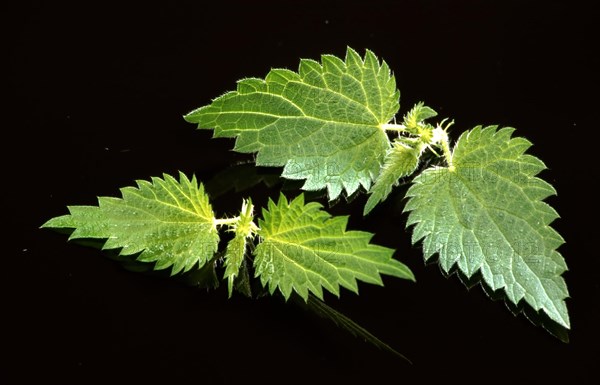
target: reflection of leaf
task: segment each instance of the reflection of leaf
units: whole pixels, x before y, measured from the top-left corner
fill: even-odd
[[[184,273],[177,276],[177,279],[181,282],[187,285],[203,289],[215,289],[220,285],[216,271],[216,264],[217,258],[216,256],[211,260],[199,268],[194,268]]]
[[[532,144],[524,138],[510,138],[513,128],[477,128],[462,134],[454,148],[451,167],[429,168],[414,179],[414,183],[407,193],[409,200],[405,208],[410,213],[407,225],[414,225],[413,242],[422,240],[425,259],[439,252],[439,264],[447,273],[456,264],[468,278],[480,271],[485,282],[493,290],[504,289],[509,300],[516,304],[523,298],[536,311],[542,310],[554,321],[568,329],[570,324],[565,300],[568,296],[567,287],[561,275],[567,268],[564,260],[556,249],[565,241],[549,224],[559,216],[543,199],[555,193],[551,185],[534,176],[546,167],[539,159],[524,153]]]
[[[368,190],[372,181],[378,174],[386,152],[390,145],[386,134],[380,126],[390,121],[398,110],[399,92],[396,88],[395,80],[385,62],[380,63],[372,52],[367,51],[363,59],[353,50],[348,48],[345,61],[330,55],[322,55],[321,63],[311,60],[301,60],[298,73],[283,69],[272,69],[264,80],[254,78],[239,80],[237,89],[214,100],[211,104],[191,112],[184,117],[188,122],[198,123],[198,128],[214,128],[214,137],[237,137],[234,150],[245,153],[257,152],[256,164],[260,166],[284,166],[282,175],[289,179],[306,179],[303,190],[318,190],[327,188],[330,199],[338,197],[344,188],[349,196],[361,186]]]
[[[259,235],[261,240],[255,251],[255,272],[263,284],[268,286],[272,294],[278,287],[286,299],[290,296],[293,290],[306,300],[310,292],[322,299],[323,295],[322,287],[339,296],[339,285],[355,292],[359,291],[356,279],[369,283],[382,285],[380,273],[406,279],[415,279],[407,266],[392,258],[393,250],[369,243],[372,234],[359,231],[346,231],[347,217],[331,217],[316,201],[305,204],[302,194],[289,203],[282,194],[278,202],[269,201],[267,210],[263,209],[263,219],[259,221]]]
[[[301,300],[296,301],[297,303],[311,311],[320,317],[331,321],[338,327],[348,332],[354,336],[360,338],[381,350],[386,351],[410,362],[410,360],[387,344],[359,325],[347,316],[331,307],[313,295],[309,295],[306,303]],[[294,296],[293,298],[299,298]]]
[[[281,182],[281,178],[277,175],[273,173],[269,173],[263,170],[251,163],[241,163],[230,166],[219,172],[205,184],[206,191],[213,200],[225,194],[231,190],[235,192],[239,192],[247,190],[261,183],[268,187],[272,187]]]
[[[181,173],[179,182],[169,175],[165,175],[164,179],[152,178],[152,182],[144,181],[137,181],[138,188],[128,187],[121,189],[123,198],[99,197],[99,206],[69,206],[70,214],[51,219],[42,226],[48,228],[60,228],[75,229],[69,239],[86,238],[106,239],[102,249],[121,249],[120,254],[124,256],[138,254],[137,260],[144,262],[156,262],[154,268],[158,270],[172,267],[172,274],[202,266],[212,258],[217,249],[219,237],[214,221],[215,217],[202,185],[197,183],[195,177],[190,180]]]
[[[252,293],[253,293],[249,270],[248,265],[247,259],[243,259],[241,264],[239,268],[238,274],[234,281],[234,287],[233,287],[236,291],[249,298],[252,298]]]

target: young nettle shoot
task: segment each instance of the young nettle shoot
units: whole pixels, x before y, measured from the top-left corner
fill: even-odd
[[[302,58],[297,72],[286,69],[272,69],[264,79],[250,78],[239,80],[235,91],[228,92],[183,117],[200,128],[214,130],[214,138],[235,138],[234,151],[255,154],[255,166],[281,167],[282,178],[303,181],[302,191],[326,191],[330,201],[360,193],[369,194],[363,211],[366,216],[398,189],[393,188],[401,182],[411,183],[405,194],[406,227],[412,232],[412,243],[421,243],[425,260],[435,257],[445,274],[458,270],[467,280],[479,279],[490,292],[501,293],[516,312],[524,304],[563,330],[571,328],[565,300],[569,294],[562,275],[568,268],[558,249],[565,241],[550,225],[559,215],[543,199],[556,193],[553,187],[536,175],[546,168],[542,161],[526,152],[532,144],[522,137],[513,136],[514,128],[481,125],[462,133],[452,145],[448,130],[453,122],[445,119],[436,124],[429,123],[438,113],[419,102],[397,122],[400,94],[389,66],[367,50],[363,57],[349,47],[344,59],[324,54],[319,62]],[[181,173],[178,180],[168,174],[121,189],[122,198],[99,197],[98,206],[69,206],[69,214],[49,220],[42,227],[72,231],[70,239],[85,238],[105,239],[104,249],[117,249],[121,255],[130,255],[158,270],[169,269],[175,275],[195,270],[223,268],[229,296],[236,290],[249,294],[248,282],[254,280],[270,294],[280,293],[285,299],[296,296],[316,308],[329,309],[312,297],[323,299],[324,289],[338,296],[342,287],[358,293],[358,281],[382,285],[381,274],[414,281],[410,268],[393,257],[394,249],[370,243],[372,233],[346,229],[348,217],[331,217],[318,202],[306,202],[303,193],[291,199],[282,194],[257,211],[249,198],[243,201],[238,216],[217,219],[202,183]],[[368,337],[366,332],[354,324],[349,330]],[[427,154],[427,167],[419,167]],[[409,235],[398,227],[399,237]],[[228,242],[220,242],[228,232]],[[344,317],[344,325],[353,324]]]

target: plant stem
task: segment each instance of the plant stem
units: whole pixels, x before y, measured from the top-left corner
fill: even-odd
[[[401,124],[393,124],[389,123],[391,124],[384,124],[380,125],[380,128],[385,131],[394,131],[401,132],[406,131],[407,127],[405,125]]]
[[[229,218],[216,219],[215,218],[213,222],[215,226],[221,226],[226,225],[228,226],[236,224],[240,219],[239,215],[235,217]]]
[[[452,160],[452,155],[449,146],[449,141],[447,135],[446,135],[444,139],[441,142],[442,151],[447,164],[450,171],[454,171],[454,168]]]
[[[447,131],[450,126],[455,122],[453,120],[444,127],[442,126],[446,120],[445,119],[433,129],[432,133],[432,137],[431,144],[435,144],[442,149],[444,157],[450,171],[454,171],[454,168],[452,159],[452,155],[449,144],[449,137]]]

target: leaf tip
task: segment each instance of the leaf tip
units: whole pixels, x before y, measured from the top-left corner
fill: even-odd
[[[364,207],[363,212],[363,216],[367,216],[375,207],[377,204],[377,203],[373,197],[373,195],[370,195]]]
[[[198,123],[197,113],[198,109],[192,111],[187,113],[182,116],[184,120],[185,121],[189,123]]]
[[[52,218],[43,223],[38,229],[52,229],[69,228],[73,228],[77,227],[72,223],[72,216],[69,214],[64,215]]]

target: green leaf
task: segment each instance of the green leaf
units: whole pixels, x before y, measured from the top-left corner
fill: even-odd
[[[396,87],[395,79],[386,63],[380,62],[372,52],[367,50],[364,59],[349,47],[344,61],[332,55],[322,55],[321,63],[306,59],[301,60],[298,73],[285,69],[272,69],[264,80],[253,78],[239,80],[236,91],[228,92],[208,105],[191,112],[184,117],[189,122],[197,123],[199,128],[214,128],[214,137],[237,137],[234,150],[244,153],[257,153],[256,164],[260,166],[284,166],[282,176],[289,179],[306,179],[303,190],[319,190],[327,188],[330,200],[337,198],[344,189],[349,196],[362,185],[367,191],[378,174],[385,155],[390,146],[389,139],[381,126],[391,120],[399,108],[399,92]]]
[[[380,202],[384,201],[391,192],[393,187],[398,184],[399,179],[413,173],[417,167],[423,146],[423,143],[418,143],[415,148],[399,140],[396,140],[386,156],[381,172],[369,192],[370,195],[364,208],[363,214],[366,215]]]
[[[233,292],[234,281],[238,274],[246,253],[247,243],[246,237],[237,234],[229,241],[227,246],[224,265],[226,269],[223,278],[228,280],[228,293],[230,299]]]
[[[520,137],[510,138],[514,128],[499,129],[495,126],[483,128],[478,127],[461,135],[453,151],[451,166],[428,169],[417,177],[407,193],[409,200],[404,211],[410,211],[407,226],[415,225],[412,238],[414,243],[422,239],[425,260],[439,252],[439,263],[446,273],[455,265],[469,278],[479,271],[485,283],[493,290],[503,289],[508,299],[516,305],[523,299],[537,311],[543,311],[554,321],[568,329],[570,325],[565,299],[569,293],[561,274],[567,270],[566,262],[556,249],[565,241],[550,225],[559,215],[542,200],[555,193],[554,187],[535,176],[546,167],[539,159],[524,152],[532,145],[529,141]]]
[[[253,239],[256,228],[253,222],[253,206],[251,200],[244,200],[242,206],[239,218],[230,230],[234,232],[234,237],[228,243],[225,255],[225,271],[224,276],[228,281],[228,288],[229,298],[232,294],[235,280],[238,276],[247,251],[248,241]]]
[[[165,174],[163,179],[155,177],[151,181],[137,181],[137,187],[126,187],[121,189],[122,198],[102,197],[98,198],[99,206],[69,206],[70,215],[53,218],[41,227],[57,229],[65,228],[74,230],[69,239],[88,238],[107,239],[102,249],[120,249],[120,255],[131,255],[139,253],[136,260],[144,262],[156,262],[154,268],[158,270],[172,267],[172,274],[189,270],[194,267],[202,267],[206,262],[211,260],[217,250],[219,236],[214,222],[215,218],[207,196],[202,185],[197,183],[195,176],[190,180],[181,172],[179,182],[171,176]]]
[[[437,112],[429,107],[425,106],[423,102],[418,102],[404,117],[404,124],[410,132],[418,131],[418,127],[422,125],[424,120],[437,116]]]
[[[290,202],[281,194],[277,204],[270,199],[267,210],[263,209],[263,219],[259,221],[259,235],[261,240],[254,252],[255,276],[259,276],[262,283],[272,293],[278,288],[287,300],[295,290],[306,302],[310,291],[319,298],[323,298],[322,287],[339,296],[339,285],[358,293],[357,279],[374,284],[383,285],[380,274],[385,274],[406,279],[414,279],[410,269],[392,257],[394,250],[369,243],[372,234],[360,231],[346,231],[347,217],[331,217],[316,201],[305,204],[302,194]]]

